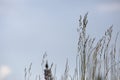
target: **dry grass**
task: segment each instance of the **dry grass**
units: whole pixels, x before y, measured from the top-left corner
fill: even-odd
[[[120,50],[118,53],[116,45],[117,44],[117,40],[119,33],[117,33],[115,41],[112,45],[111,43],[113,28],[112,30],[113,26],[109,26],[111,27],[104,32],[106,33],[102,36],[103,37],[96,42],[98,43],[95,43],[95,38],[90,38],[90,36],[86,34],[87,23],[88,23],[87,17],[88,13],[86,13],[84,17],[80,16],[79,22],[79,26],[77,30],[79,34],[78,45],[78,54],[76,56],[76,64],[74,74],[72,77],[69,73],[69,69],[68,60],[67,60],[64,73],[62,77],[61,76],[61,80],[120,80],[120,57]],[[26,67],[25,70],[25,80],[30,80],[31,72],[31,68],[32,64],[30,64],[30,66],[27,71]],[[55,73],[56,75],[56,67],[55,70],[54,75],[52,75],[52,72],[50,73],[52,78],[46,79],[44,80],[55,80],[57,79]],[[45,61],[46,55],[47,57],[46,52],[43,56],[42,63],[41,62],[42,70],[45,71],[45,69],[43,69]],[[36,75],[36,80],[38,80],[37,77]],[[40,76],[39,75],[39,80],[40,80]],[[51,68],[48,69],[51,70]],[[46,76],[45,73],[44,76]],[[47,67],[46,69],[48,70]]]
[[[77,30],[79,34],[78,47],[78,53],[76,57],[76,65],[75,74],[73,79],[76,80],[119,80],[120,78],[120,70],[119,72],[120,64],[119,66],[120,61],[118,56],[120,56],[120,54],[118,53],[116,53],[116,46],[118,35],[119,34],[118,32],[115,40],[114,45],[110,45],[112,44],[110,43],[112,38],[112,27],[114,26],[110,26],[110,28],[106,31],[104,35],[97,43],[96,45],[95,42],[95,38],[90,38],[86,33],[86,27],[88,22],[87,17],[88,13],[87,12],[83,19],[82,19],[81,15],[80,18],[79,23],[80,25],[78,29]]]

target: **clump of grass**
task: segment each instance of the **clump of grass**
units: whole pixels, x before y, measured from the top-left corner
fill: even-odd
[[[81,16],[80,17],[79,24],[79,28],[77,30],[79,34],[78,45],[78,53],[76,57],[76,67],[75,71],[74,80],[103,80],[101,79],[106,80],[119,80],[120,74],[119,76],[120,72],[120,71],[117,71],[120,67],[119,63],[120,61],[118,57],[116,56],[120,56],[120,54],[118,53],[116,53],[116,44],[118,36],[118,32],[117,34],[114,45],[113,44],[113,48],[112,46],[110,42],[111,42],[112,36],[113,26],[109,26],[111,27],[106,31],[104,35],[97,43],[96,45],[95,40],[95,38],[90,38],[89,35],[86,34],[86,29],[88,21],[87,18],[88,13],[87,12],[83,18],[83,20]]]
[[[120,80],[120,57],[120,50],[118,53],[117,50],[117,46],[116,48],[117,40],[119,33],[117,33],[115,41],[113,44],[111,42],[113,29],[113,25],[108,29],[106,30],[104,35],[95,43],[95,38],[91,38],[86,32],[86,30],[88,22],[87,18],[88,14],[87,12],[84,17],[80,16],[79,22],[79,26],[77,30],[79,35],[78,44],[77,43],[78,47],[77,48],[78,52],[76,56],[76,64],[74,73],[73,78],[69,73],[69,69],[68,60],[67,60],[64,73],[62,76],[61,80]],[[46,59],[47,55],[46,52],[43,56],[42,62],[41,64],[42,70],[44,74],[44,79],[47,80],[57,80],[56,75],[56,66],[55,69],[54,76],[52,75],[52,71],[51,69],[53,65],[52,63],[50,68],[48,67],[48,63]],[[31,68],[32,64],[30,64],[30,65],[27,72],[27,68],[25,68],[25,80],[30,80],[31,74]],[[38,79],[37,77],[39,77],[39,79],[40,80],[40,75],[38,75],[35,80],[37,80]],[[45,63],[46,60],[46,65]],[[44,67],[45,64],[45,69]]]
[[[47,59],[47,53],[45,52],[42,58],[41,67],[42,68],[42,72],[41,72],[44,77],[44,80],[56,80],[56,66],[55,69],[54,75],[53,77],[52,72],[53,62],[49,68],[49,65]],[[31,75],[32,75],[31,71],[32,67],[32,63],[30,63],[29,67],[24,69],[24,74],[25,72],[24,77],[24,79],[27,80],[31,80]],[[41,80],[41,78],[40,74],[39,74],[35,76],[35,80]],[[42,77],[42,79],[43,79],[43,78]]]

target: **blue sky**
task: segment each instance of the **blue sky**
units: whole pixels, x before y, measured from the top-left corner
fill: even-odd
[[[96,39],[99,39],[103,35],[105,30],[109,28],[110,25],[114,25],[113,29],[114,31],[113,37],[115,36],[116,32],[120,31],[120,1],[118,0],[94,0],[90,1],[86,0],[68,0],[36,0],[0,0],[0,68],[3,67],[7,67],[7,71],[9,69],[11,73],[8,78],[7,80],[24,80],[24,69],[27,65],[28,67],[31,61],[33,64],[32,72],[34,78],[37,74],[41,73],[41,64],[42,56],[46,51],[47,53],[49,62],[52,63],[57,64],[57,76],[59,76],[60,77],[64,70],[65,64],[66,59],[68,58],[70,66],[71,72],[71,74],[73,69],[74,71],[75,60],[75,56],[77,53],[77,45],[78,35],[77,31],[79,16],[82,15],[83,17],[86,12],[89,12],[88,19],[89,20],[87,29],[88,33],[91,37],[96,37]]]

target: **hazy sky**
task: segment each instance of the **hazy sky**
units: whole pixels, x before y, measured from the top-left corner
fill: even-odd
[[[120,1],[118,0],[91,0],[93,1],[87,0],[36,0],[0,0],[0,77],[5,71],[7,72],[3,74],[7,76],[9,72],[10,74],[7,80],[24,80],[24,68],[28,66],[29,66],[30,62],[33,62],[32,71],[33,76],[35,79],[35,75],[41,73],[41,64],[42,56],[46,51],[47,53],[49,62],[52,63],[57,64],[57,75],[60,77],[61,74],[63,74],[66,59],[68,58],[71,70],[74,70],[75,60],[75,56],[77,53],[77,45],[78,35],[77,31],[79,16],[82,15],[83,17],[86,12],[89,12],[88,19],[89,20],[88,25],[87,31],[91,37],[96,37],[98,40],[103,35],[105,30],[109,28],[110,25],[114,25],[113,29],[115,34],[116,34],[116,32],[120,31]]]

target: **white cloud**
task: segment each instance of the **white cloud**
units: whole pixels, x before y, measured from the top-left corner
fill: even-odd
[[[109,12],[107,13],[112,12],[116,12],[120,11],[120,3],[118,2],[119,3],[115,2],[113,3],[107,3],[101,4],[97,6],[97,11],[102,12]]]
[[[9,67],[4,65],[2,66],[0,66],[0,80],[3,80],[8,77],[9,74],[10,76],[11,71]]]

